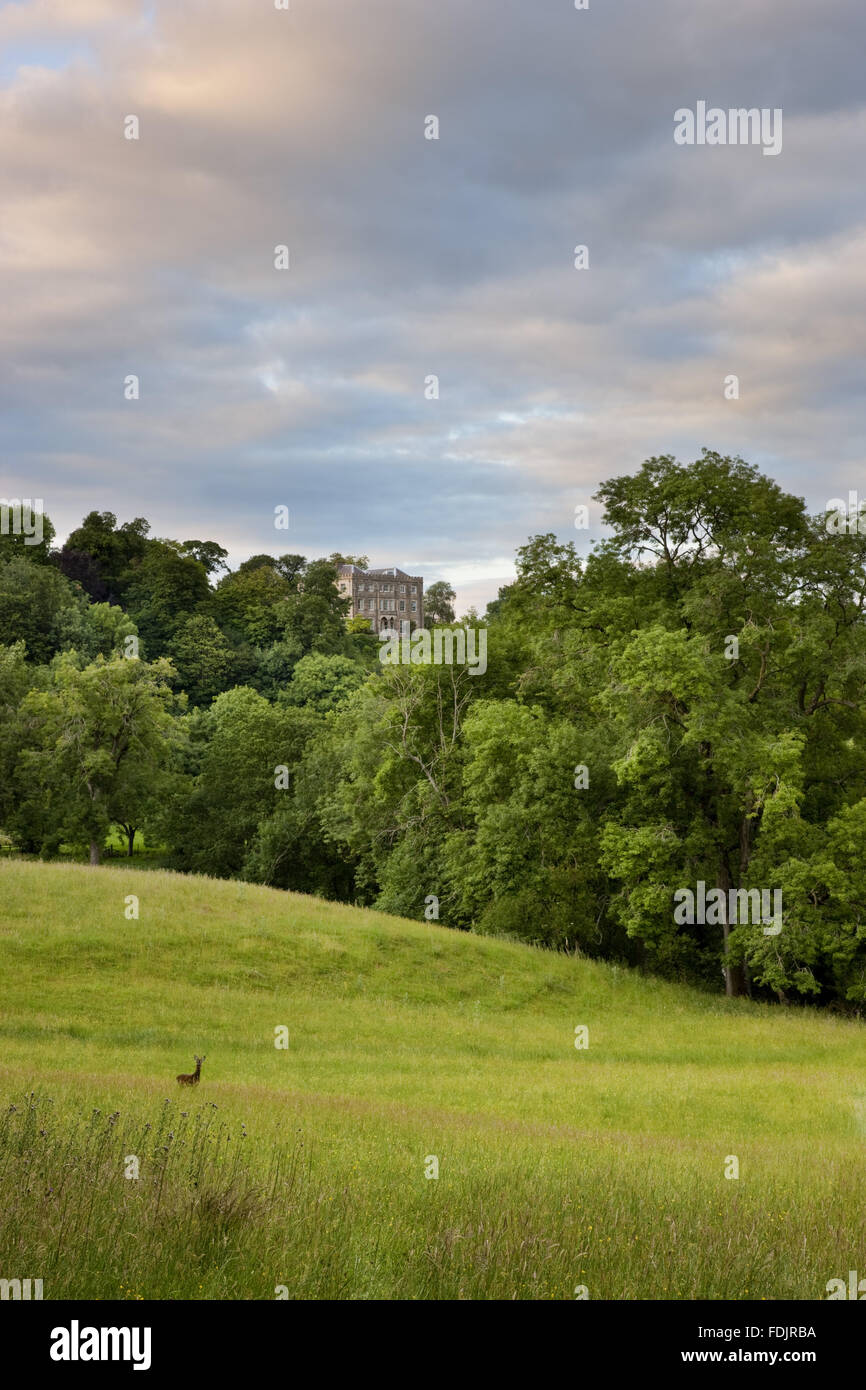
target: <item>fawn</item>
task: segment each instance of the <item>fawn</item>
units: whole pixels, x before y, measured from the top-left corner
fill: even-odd
[[[179,1074],[176,1079],[182,1085],[194,1085],[199,1083],[202,1063],[206,1058],[195,1055],[196,1067],[195,1071],[190,1074]]]

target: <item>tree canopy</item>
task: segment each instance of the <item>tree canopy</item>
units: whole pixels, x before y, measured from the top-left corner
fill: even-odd
[[[454,590],[442,581],[425,594],[425,624],[445,630],[457,652],[470,627],[485,643],[485,669],[426,657],[383,666],[368,621],[350,620],[336,581],[339,563],[367,564],[366,556],[255,555],[231,572],[217,542],[157,540],[142,517],[120,525],[112,512],[91,512],[62,548],[32,555],[20,544],[0,552],[0,826],[23,851],[55,853],[61,844],[88,845],[96,859],[112,824],[151,826],[167,865],[244,878],[619,961],[716,990],[859,1009],[866,1001],[866,727],[866,536],[831,527],[751,464],[706,450],[690,465],[664,455],[598,487],[607,535],[585,554],[554,533],[532,536],[517,551],[517,575],[480,618],[454,619]]]

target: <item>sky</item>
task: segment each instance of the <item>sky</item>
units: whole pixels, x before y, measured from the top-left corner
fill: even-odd
[[[551,531],[583,550],[604,532],[596,488],[661,453],[689,462],[705,447],[750,460],[817,509],[854,488],[865,500],[864,421],[866,350],[866,11],[861,0],[590,0],[585,10],[566,0],[294,0],[287,11],[267,0],[23,0],[0,8],[0,495],[41,498],[62,539],[91,508],[150,519],[153,535],[219,540],[235,565],[254,552],[356,553],[456,587],[459,612],[484,605],[513,577],[515,552],[531,535]],[[782,149],[768,156],[760,144],[677,144],[675,112],[706,107],[781,111]],[[590,528],[575,530],[575,507],[587,505]],[[274,529],[275,508],[289,508],[289,530]]]

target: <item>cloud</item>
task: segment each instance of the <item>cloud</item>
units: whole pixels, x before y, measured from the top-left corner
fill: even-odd
[[[25,57],[0,86],[0,360],[4,494],[40,495],[63,533],[93,506],[150,517],[158,534],[213,535],[238,557],[282,543],[273,533],[273,506],[286,502],[295,518],[294,550],[365,550],[376,563],[429,564],[433,578],[459,576],[459,605],[492,597],[512,551],[538,530],[573,538],[572,512],[603,480],[663,451],[694,458],[703,445],[745,454],[814,503],[861,484],[866,208],[861,166],[866,127],[859,56],[866,23],[859,0],[743,0],[713,8],[678,0],[573,8],[511,0],[324,0],[283,11],[226,0],[179,0],[151,6],[95,0],[55,5],[36,1],[0,7],[0,39]],[[784,109],[784,149],[775,160],[750,147],[675,147],[673,111],[697,101]],[[291,270],[274,269],[274,246],[290,246]],[[140,400],[122,398],[127,374],[140,376]],[[439,116],[440,140],[424,140],[426,115]],[[589,246],[589,270],[573,268],[576,244]],[[124,139],[124,117],[139,117],[140,140]],[[740,377],[739,400],[723,397],[728,374]],[[439,400],[424,397],[428,375],[440,377]]]

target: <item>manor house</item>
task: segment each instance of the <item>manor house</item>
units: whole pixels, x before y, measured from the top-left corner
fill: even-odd
[[[396,568],[363,570],[352,564],[342,564],[338,571],[338,587],[342,595],[351,600],[350,617],[360,616],[370,620],[372,631],[377,634],[393,629],[400,631],[402,622],[408,621],[412,629],[423,626],[423,579],[419,576],[411,576]]]

